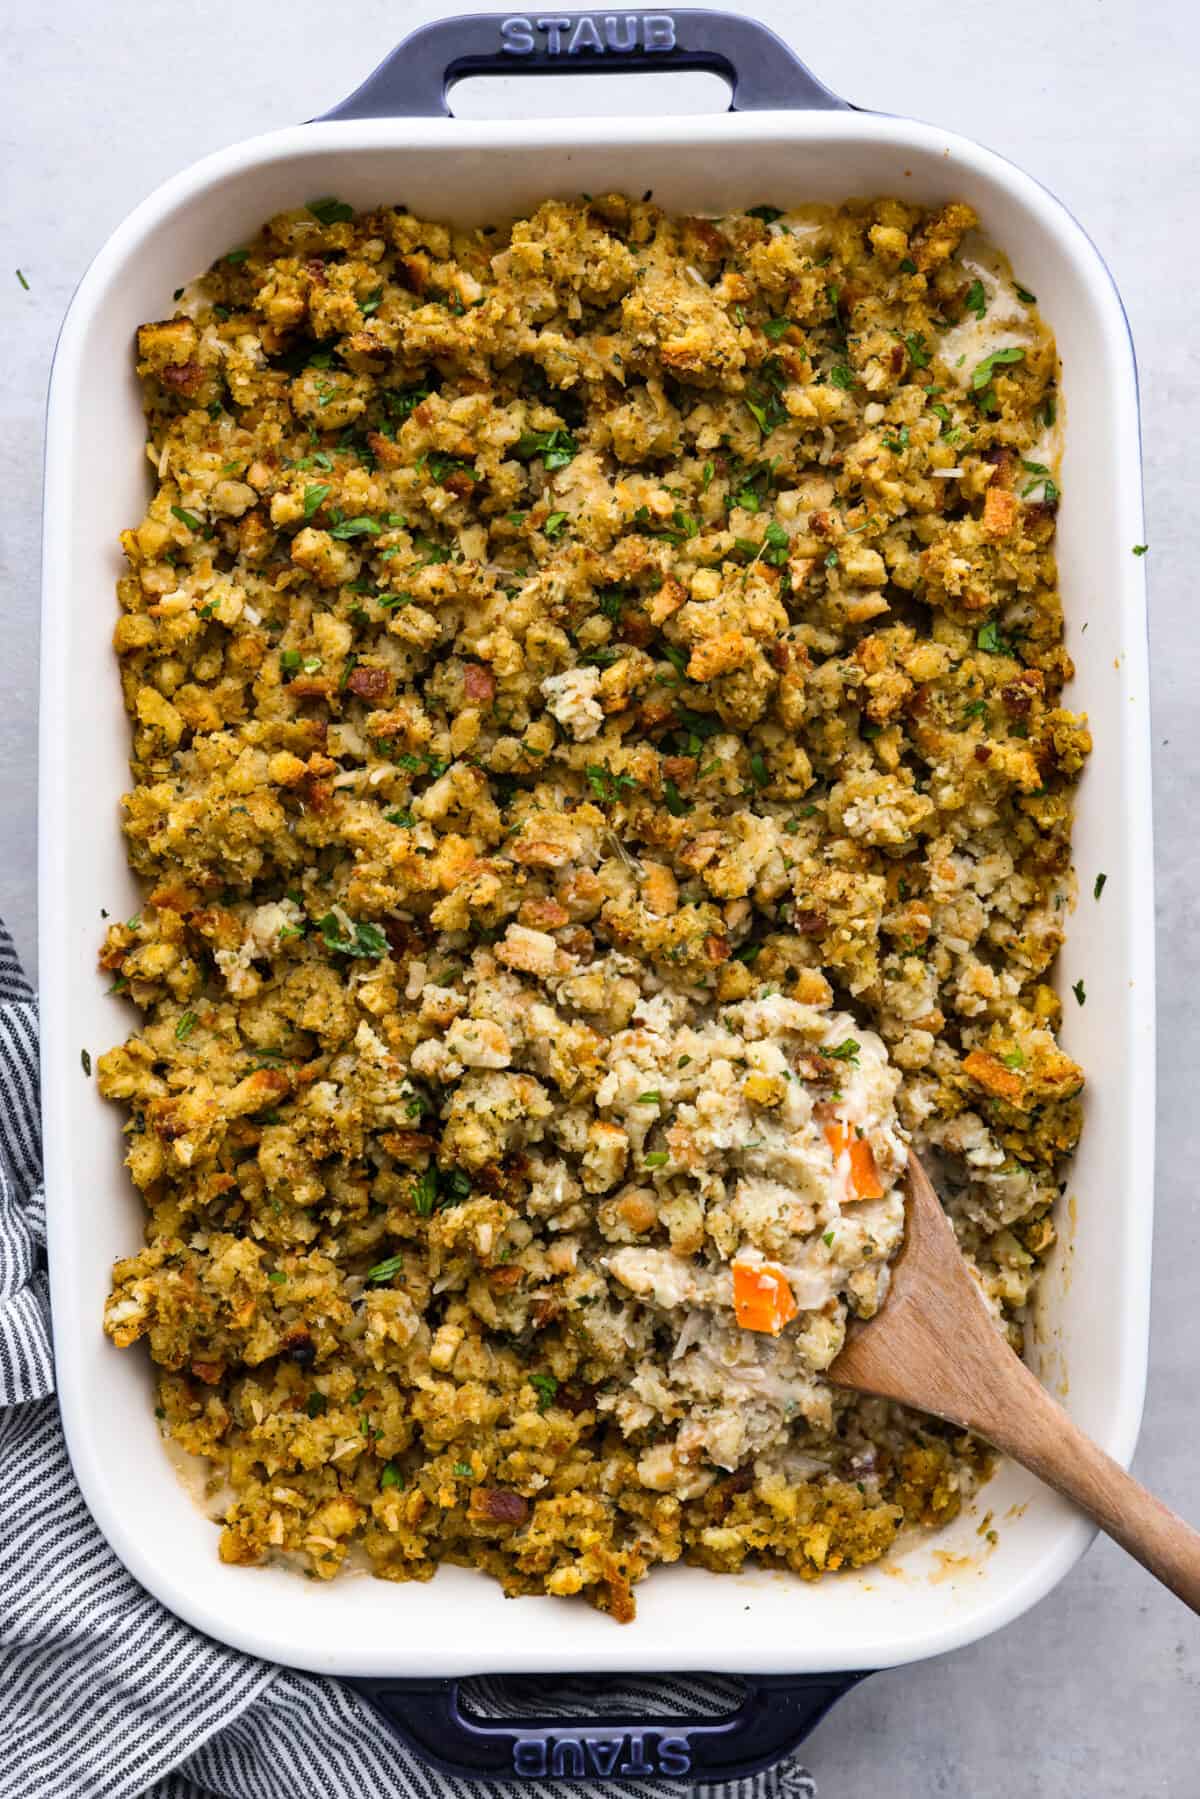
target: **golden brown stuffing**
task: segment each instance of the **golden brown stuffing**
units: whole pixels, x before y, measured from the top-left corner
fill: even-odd
[[[895,200],[700,220],[609,195],[480,232],[326,201],[281,215],[180,294],[176,313],[137,332],[154,486],[144,519],[127,532],[116,643],[134,747],[124,830],[148,895],[139,917],[110,927],[101,961],[141,1013],[130,1037],[100,1061],[102,1090],[127,1108],[128,1166],[148,1209],[146,1248],[116,1266],[105,1323],[116,1344],[149,1343],[165,1430],[223,1483],[221,1557],[242,1564],[285,1555],[328,1577],[354,1552],[387,1579],[429,1578],[441,1560],[478,1564],[515,1593],[579,1594],[627,1619],[633,1584],[657,1561],[737,1570],[748,1556],[811,1576],[877,1559],[904,1527],[944,1523],[984,1467],[979,1449],[944,1426],[833,1392],[823,1378],[846,1322],[878,1304],[898,1230],[896,1117],[930,1162],[996,1314],[1013,1319],[1054,1236],[1048,1213],[1079,1129],[1081,1072],[1055,1044],[1059,1005],[1047,981],[1071,901],[1071,792],[1090,745],[1085,721],[1060,705],[1067,658],[1054,563],[1056,358],[1052,338],[957,201],[934,213]],[[810,1295],[766,1343],[730,1321],[729,1257],[780,1255],[803,1240]],[[889,1196],[839,1213],[836,1156],[815,1124],[871,1076],[875,1157]],[[791,1129],[808,1131],[805,1164],[783,1156]],[[704,1368],[717,1319],[730,1356]]]

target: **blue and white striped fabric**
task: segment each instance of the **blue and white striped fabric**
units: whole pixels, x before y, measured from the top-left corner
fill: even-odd
[[[433,1772],[403,1747],[349,1691],[332,1681],[254,1660],[212,1642],[167,1612],[131,1578],[97,1530],[74,1483],[56,1406],[47,1286],[37,1083],[37,1018],[33,996],[0,923],[0,1799],[390,1799],[513,1799],[514,1792],[581,1797],[576,1784],[457,1782]],[[625,1710],[699,1716],[728,1709],[728,1683],[639,1681],[611,1699]],[[708,1790],[714,1799],[816,1799],[811,1776],[791,1757],[754,1779]],[[618,1799],[662,1799],[688,1791],[682,1784],[616,1781],[607,1788]],[[569,1691],[542,1695],[540,1709],[570,1715]],[[500,1712],[499,1695],[484,1693],[481,1709]]]

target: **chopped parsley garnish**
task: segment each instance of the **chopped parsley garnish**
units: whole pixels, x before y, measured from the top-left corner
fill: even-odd
[[[791,326],[792,322],[789,318],[771,317],[764,321],[762,328],[766,336],[772,341],[778,342]]]
[[[840,1061],[844,1061],[854,1066],[858,1066],[858,1056],[861,1046],[857,1041],[848,1037],[836,1046],[824,1048],[821,1053],[828,1058]]]
[[[1024,304],[1037,304],[1037,296],[1017,283],[1015,290],[1017,296]]]
[[[170,508],[171,514],[193,532],[201,530],[203,522],[195,514],[180,506],[172,504]]]
[[[1024,360],[1025,350],[1018,346],[1009,346],[994,351],[977,364],[971,375],[971,386],[974,391],[979,392],[987,387],[997,366],[1014,364]]]
[[[354,957],[377,959],[387,956],[389,948],[385,932],[378,926],[369,922],[355,922],[347,932],[332,911],[316,922],[326,947],[334,952]]]
[[[89,1051],[84,1047],[80,1052],[80,1060],[82,1069],[86,1076],[90,1077],[92,1072],[92,1064]]]
[[[979,648],[990,654],[1003,655],[1011,654],[1012,645],[1001,633],[995,621],[986,622],[978,631],[976,641]]]
[[[964,303],[965,310],[974,312],[978,320],[983,320],[987,310],[987,300],[982,280],[975,278],[969,288]]]
[[[405,1484],[404,1478],[399,1468],[395,1462],[389,1461],[380,1473],[379,1486],[382,1491],[391,1488],[404,1488]]]
[[[278,1270],[268,1272],[268,1280],[273,1284],[279,1285],[285,1283],[287,1279],[287,1275],[283,1272]]]
[[[437,1196],[438,1178],[436,1166],[432,1164],[419,1175],[412,1188],[412,1196],[414,1209],[418,1216],[427,1217],[432,1215]]]
[[[682,817],[692,810],[691,804],[683,799],[676,784],[673,780],[668,779],[664,783],[664,801],[671,816],[676,817]]]
[[[22,288],[26,291],[30,291],[30,285],[21,269],[17,268],[15,272],[18,280]]]
[[[925,334],[919,333],[906,335],[904,342],[911,362],[914,368],[923,368],[929,366],[931,359],[930,353],[926,346]]]
[[[646,1104],[661,1107],[662,1103],[662,1096],[660,1090],[649,1090],[637,1096],[636,1104]]]
[[[623,792],[636,788],[637,784],[632,776],[625,774],[615,774],[602,765],[586,765],[584,772],[589,785],[596,797],[603,803],[608,803],[619,798]]]
[[[308,486],[305,490],[303,500],[303,512],[306,519],[312,517],[330,492],[330,484],[316,484]]]
[[[453,1463],[453,1472],[456,1477],[464,1479],[473,1479],[474,1475],[473,1470],[470,1465],[461,1461]]]
[[[364,535],[378,536],[382,528],[377,521],[364,515],[339,522],[331,528],[330,534],[332,538],[345,540]]]
[[[307,203],[307,210],[320,224],[327,226],[352,219],[354,215],[354,208],[332,196],[317,199]]]
[[[762,752],[754,752],[750,757],[750,771],[752,780],[757,787],[762,788],[769,784],[770,777]]]
[[[1072,985],[1072,991],[1078,1004],[1082,1007],[1086,1002],[1086,994],[1084,982],[1081,978]]]
[[[548,515],[542,527],[544,535],[551,538],[558,536],[569,515],[563,511],[557,511]]]
[[[668,1151],[654,1151],[646,1154],[643,1159],[643,1166],[650,1168],[658,1168],[667,1165],[669,1158]]]
[[[1011,1051],[1004,1054],[1001,1058],[1005,1066],[1011,1069],[1023,1068],[1026,1064],[1026,1059],[1022,1050],[1017,1046]]]
[[[1132,547],[1132,554],[1137,557],[1142,557],[1148,552],[1149,544],[1137,544]]]
[[[416,822],[413,812],[397,808],[385,812],[384,816],[386,821],[404,829],[413,829]]]
[[[782,215],[782,209],[765,203],[746,209],[746,216],[756,218],[767,224],[777,221]]]
[[[520,460],[526,461],[540,457],[547,472],[551,472],[566,467],[578,452],[578,444],[572,435],[561,426],[548,431],[529,431],[521,434],[515,447],[515,455]]]
[[[390,1281],[394,1276],[402,1270],[404,1257],[400,1254],[396,1254],[374,1265],[366,1271],[365,1280],[371,1284],[378,1284]]]
[[[854,383],[854,375],[848,364],[836,364],[829,370],[829,380],[835,386],[841,389],[850,389]]]
[[[305,1409],[308,1417],[313,1420],[326,1412],[328,1404],[327,1396],[319,1390],[315,1390],[308,1395]]]
[[[292,649],[282,649],[279,654],[279,661],[281,669],[285,671],[294,671],[300,668],[302,659],[299,651]]]
[[[831,549],[827,554],[824,560],[826,567],[831,568],[838,566],[839,559],[837,550]]]
[[[198,1022],[198,1015],[191,1010],[183,1014],[177,1022],[174,1035],[177,1042],[183,1042],[187,1040]]]
[[[910,258],[906,257],[901,260],[899,264],[900,272],[910,275],[918,274],[917,264]]]
[[[559,1384],[557,1379],[553,1375],[545,1373],[536,1373],[529,1376],[529,1382],[538,1394],[538,1410],[543,1413],[548,1410],[557,1392]]]
[[[619,585],[600,589],[597,596],[599,611],[613,623],[619,621],[628,596],[627,590]]]

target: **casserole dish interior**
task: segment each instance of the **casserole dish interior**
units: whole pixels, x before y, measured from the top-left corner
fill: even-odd
[[[112,1354],[99,1328],[111,1260],[141,1244],[142,1208],[123,1171],[120,1119],[80,1071],[80,1049],[96,1052],[128,1032],[129,1012],[95,975],[102,919],[138,909],[116,821],[126,781],[127,728],[110,648],[120,528],[144,506],[142,420],[130,346],[138,323],[169,313],[172,291],[276,211],[330,193],[360,207],[388,200],[467,225],[515,215],[549,195],[648,187],[667,210],[713,211],[894,192],[924,203],[966,199],[1032,289],[1058,338],[1066,421],[1058,547],[1068,646],[1079,672],[1067,702],[1089,710],[1097,745],[1079,797],[1074,850],[1081,894],[1057,977],[1069,1006],[1063,1044],[1088,1070],[1088,1125],[1059,1216],[1061,1240],[1042,1281],[1029,1335],[1031,1362],[1084,1428],[1118,1460],[1130,1457],[1139,1421],[1145,1365],[1153,1114],[1153,993],[1147,689],[1142,563],[1129,552],[1142,537],[1135,376],[1125,320],[1105,268],[1080,228],[1041,188],[990,153],[930,126],[840,111],[760,112],[699,119],[482,122],[407,119],[322,123],[270,135],[213,156],[157,191],[117,232],[84,279],[63,331],[51,388],[46,495],[41,851],[43,1055],[53,1299],[62,1410],[73,1464],[91,1509],[122,1561],[168,1606],[213,1637],[270,1659],[337,1675],[454,1675],[476,1671],[648,1670],[715,1664],[732,1673],[878,1668],[947,1650],[1006,1623],[1047,1592],[1089,1543],[1092,1529],[1021,1470],[1006,1465],[950,1528],[867,1569],[809,1585],[765,1570],[717,1578],[693,1568],[662,1569],[640,1589],[638,1622],[625,1632],[584,1607],[530,1598],[515,1609],[477,1573],[446,1567],[431,1584],[402,1586],[345,1576],[327,1585],[218,1563],[215,1532],[178,1479],[159,1440],[144,1362]],[[1097,873],[1107,874],[1102,906],[1091,899]],[[1076,1006],[1067,989],[1082,980],[1087,1006]],[[990,1513],[996,1542],[979,1533]]]

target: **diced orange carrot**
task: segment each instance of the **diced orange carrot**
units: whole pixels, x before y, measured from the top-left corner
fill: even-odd
[[[770,1263],[754,1264],[733,1262],[734,1305],[737,1322],[744,1329],[776,1335],[797,1315],[797,1305],[783,1270]]]
[[[858,1136],[852,1127],[839,1119],[825,1125],[824,1134],[837,1162],[845,1151],[849,1156],[849,1176],[844,1201],[874,1200],[883,1196],[884,1190],[880,1182],[872,1150],[866,1138]]]

